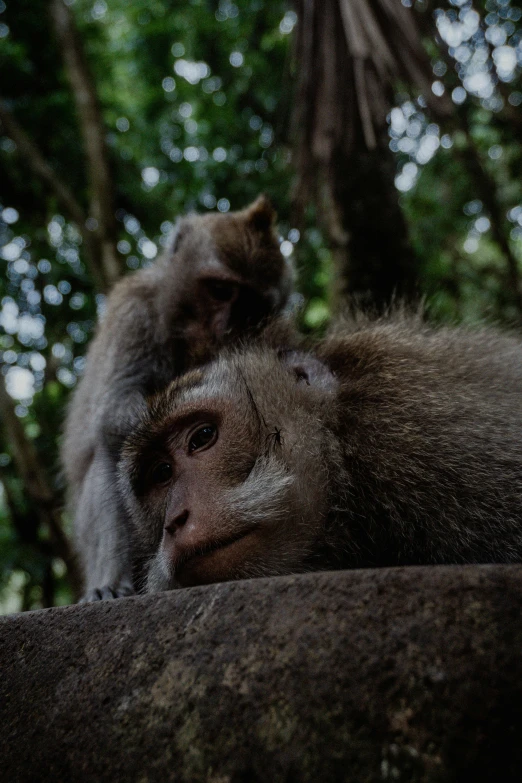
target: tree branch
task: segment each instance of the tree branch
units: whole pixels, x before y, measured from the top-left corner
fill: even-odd
[[[48,530],[54,551],[65,562],[74,590],[80,583],[80,577],[76,561],[69,542],[61,526],[59,507],[56,497],[50,485],[44,469],[40,462],[34,445],[28,438],[20,421],[15,412],[13,400],[6,391],[5,384],[0,382],[0,417],[3,422],[5,434],[11,448],[15,465],[27,493],[32,500],[40,521]]]
[[[4,101],[0,99],[0,121],[6,133],[16,144],[21,156],[28,164],[39,178],[44,181],[57,198],[68,218],[76,224],[81,234],[85,251],[85,260],[95,285],[98,290],[104,291],[108,286],[102,262],[101,246],[95,233],[87,229],[86,224],[87,217],[82,207],[71,190],[61,179],[45,158],[34,142],[18,122]]]
[[[86,217],[82,208],[72,192],[65,183],[63,183],[31,139],[18,123],[3,100],[0,100],[0,120],[7,134],[16,144],[20,153],[24,156],[35,173],[48,184],[74,222],[81,226],[85,221]]]
[[[507,276],[513,301],[521,318],[522,314],[522,280],[518,261],[510,245],[509,236],[498,195],[498,188],[494,178],[489,173],[471,133],[466,105],[462,104],[454,111],[452,119],[448,124],[454,129],[461,131],[466,139],[466,147],[459,153],[473,180],[479,197],[489,214],[491,225],[491,232],[494,240],[505,259]],[[424,29],[427,34],[434,35],[434,39],[438,46],[440,54],[446,65],[449,73],[455,73],[455,61],[450,55],[448,46],[433,28],[424,22]],[[462,84],[459,78],[458,84]]]
[[[460,118],[467,143],[466,148],[460,152],[474,181],[478,196],[483,203],[490,217],[492,234],[495,241],[505,258],[509,283],[512,294],[520,316],[522,316],[522,282],[518,262],[510,246],[504,226],[504,219],[498,200],[496,183],[485,168],[483,161],[470,132],[466,117],[462,114]]]
[[[102,261],[106,279],[110,285],[120,277],[122,270],[116,247],[117,233],[114,215],[115,191],[109,165],[108,152],[105,138],[106,132],[92,77],[90,73],[81,40],[78,34],[71,12],[62,0],[51,0],[50,7],[55,30],[62,52],[67,76],[71,86],[77,109],[85,150],[90,190],[90,212],[97,224],[96,229],[102,249]]]

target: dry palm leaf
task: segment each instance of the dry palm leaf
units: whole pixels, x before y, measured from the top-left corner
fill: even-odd
[[[298,91],[294,116],[301,140],[302,154],[323,162],[331,162],[336,151],[352,152],[355,140],[362,139],[367,149],[374,149],[388,113],[394,104],[394,91],[398,83],[413,87],[422,93],[435,116],[447,115],[452,109],[449,100],[435,97],[430,89],[433,78],[429,59],[423,47],[412,11],[401,4],[400,0],[297,0],[299,19],[296,43],[298,78]]]

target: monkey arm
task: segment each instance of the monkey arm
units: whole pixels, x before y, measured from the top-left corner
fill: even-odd
[[[150,360],[150,352],[158,349],[149,335],[151,318],[149,302],[136,296],[120,306],[117,300],[109,305],[107,316],[90,350],[86,372],[74,396],[67,420],[62,456],[70,490],[77,550],[80,556],[84,579],[84,600],[95,600],[133,593],[129,526],[116,485],[116,465],[121,445],[145,405],[146,389],[155,366]]]
[[[88,353],[86,371],[74,395],[67,419],[62,456],[74,512],[78,549],[84,568],[87,594],[97,599],[119,593],[122,584],[126,590],[139,558],[131,540],[132,523],[125,511],[116,483],[116,466],[123,441],[139,420],[147,397],[160,391],[184,371],[211,358],[222,343],[240,339],[248,332],[253,331],[270,315],[284,307],[291,289],[292,276],[281,255],[274,225],[275,213],[266,199],[261,198],[243,212],[226,215],[208,215],[183,218],[175,241],[155,264],[118,282],[109,296],[106,313]]]
[[[99,443],[82,485],[76,509],[75,525],[78,549],[82,552],[85,580],[83,601],[96,600],[133,594],[129,526],[124,514],[116,485],[116,475],[114,459],[103,443]]]

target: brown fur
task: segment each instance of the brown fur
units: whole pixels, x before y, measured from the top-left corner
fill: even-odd
[[[268,315],[282,310],[287,303],[292,283],[291,271],[281,255],[274,225],[275,212],[264,196],[244,210],[236,213],[184,217],[179,222],[171,248],[151,266],[125,278],[116,285],[107,302],[107,311],[88,353],[85,374],[73,396],[66,422],[62,459],[69,487],[78,549],[84,570],[86,592],[91,598],[131,592],[133,556],[129,549],[128,521],[116,488],[116,464],[122,443],[145,407],[145,398],[165,387],[172,379],[192,366],[209,360],[223,343],[230,342],[256,330]],[[227,287],[226,299],[216,297],[215,286]]]
[[[417,317],[397,314],[375,321],[361,317],[339,324],[314,352],[282,351],[259,343],[221,356],[186,384],[182,378],[153,400],[139,427],[126,442],[120,467],[120,481],[138,544],[145,560],[149,591],[205,582],[314,569],[431,563],[521,562],[522,556],[522,340],[490,329],[430,328]],[[191,455],[184,451],[182,429],[188,413],[191,421],[218,421],[219,436],[212,448]],[[160,457],[181,468],[183,491],[174,483],[154,488],[136,477],[148,475],[151,438]],[[169,444],[174,432],[180,438],[174,451]],[[178,520],[167,532],[168,513]],[[247,458],[251,467],[245,478],[242,466]],[[198,502],[209,493],[211,503]]]

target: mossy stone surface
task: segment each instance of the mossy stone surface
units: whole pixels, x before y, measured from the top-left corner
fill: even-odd
[[[447,566],[324,573],[237,582],[12,616],[0,620],[0,779],[8,781],[168,781],[218,783],[369,781],[520,781],[522,774],[522,566]]]

